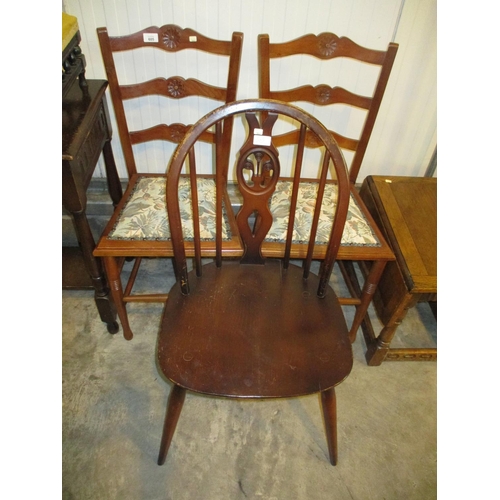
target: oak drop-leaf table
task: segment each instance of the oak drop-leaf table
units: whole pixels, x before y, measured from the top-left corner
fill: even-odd
[[[408,310],[419,302],[428,302],[437,319],[437,178],[424,177],[382,176],[368,176],[364,181],[360,190],[360,195],[394,252],[397,260],[387,263],[373,301],[377,313],[384,326],[378,336],[372,334],[363,327],[363,331],[367,345],[366,359],[369,365],[374,366],[380,365],[384,360],[413,360],[418,361],[437,360],[437,347],[408,348],[391,348],[390,345],[398,327],[405,317]]]

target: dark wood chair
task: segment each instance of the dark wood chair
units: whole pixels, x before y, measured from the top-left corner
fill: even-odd
[[[337,258],[351,296],[339,298],[342,304],[356,306],[356,313],[350,330],[351,340],[355,340],[356,333],[363,320],[387,261],[395,260],[393,253],[360,197],[355,185],[398,48],[397,44],[390,43],[386,51],[371,50],[360,46],[349,39],[330,33],[322,33],[318,35],[309,34],[288,42],[271,43],[268,34],[258,36],[259,94],[260,98],[273,99],[291,103],[304,103],[311,108],[310,112],[321,119],[346,156],[352,157],[349,170],[350,200],[346,226]],[[373,80],[373,94],[366,96],[357,94],[338,86],[331,87],[337,76],[331,60],[337,58],[349,59],[360,66],[372,65],[380,70]],[[271,209],[276,223],[271,229],[262,246],[262,253],[267,256],[275,256],[283,252],[280,233],[288,221],[281,214],[283,206],[289,204],[292,179],[284,176],[277,184],[276,192],[271,201]],[[330,84],[317,82],[292,88],[290,82],[278,77],[278,68],[290,75],[296,73],[297,60],[290,56],[302,56],[330,62],[321,74],[329,76]],[[316,172],[308,173],[299,186],[296,216],[298,221],[309,209],[309,193],[316,188],[319,177]],[[366,114],[356,137],[347,137],[339,133],[340,125],[345,126],[345,109],[352,110],[362,110]],[[282,148],[297,144],[299,140],[299,129],[288,126],[287,130],[274,137],[274,146]],[[331,212],[327,204],[335,204],[335,185],[327,185],[327,191],[324,199],[325,207],[320,216],[320,225],[326,227],[331,225]],[[365,284],[360,288],[353,262],[367,263]],[[308,149],[313,150],[323,146],[310,132],[304,141]],[[297,244],[292,250],[293,257],[301,257],[304,253],[304,248]],[[324,245],[317,246],[313,257],[323,259]],[[340,105],[344,115],[334,115],[334,107]],[[300,79],[306,81],[308,72],[301,68]],[[326,107],[329,111],[330,119],[323,118]],[[350,66],[351,73],[360,70]]]
[[[107,76],[121,144],[129,178],[128,187],[98,242],[94,255],[103,259],[112,294],[125,338],[130,340],[133,336],[127,317],[126,304],[130,302],[165,302],[167,293],[133,294],[134,283],[143,257],[172,257],[172,252],[164,197],[165,175],[148,173],[156,170],[138,154],[137,148],[150,147],[149,152],[153,158],[158,144],[179,143],[189,126],[185,123],[164,123],[170,100],[187,100],[180,113],[187,118],[193,115],[193,101],[186,98],[199,98],[209,110],[236,100],[243,34],[235,31],[230,41],[210,39],[193,30],[169,24],[161,27],[151,27],[127,36],[110,37],[106,28],[97,28],[100,46]],[[206,57],[216,56],[215,68],[219,73],[223,56],[228,81],[225,87],[205,83],[195,79],[169,75],[166,71],[177,71],[176,64],[182,66],[186,53],[195,51]],[[212,223],[211,207],[215,202],[215,180],[212,172],[206,172],[190,185],[186,177],[179,188],[184,192],[200,190],[200,210],[205,227],[202,249],[205,255],[214,255],[215,247],[211,231]],[[224,191],[225,231],[223,254],[241,255],[242,248],[239,240],[228,194]],[[144,106],[138,99],[156,99],[149,103],[152,115],[157,116],[160,122],[141,130],[137,124],[141,121],[134,115],[134,103]],[[118,76],[116,60],[125,54],[134,56],[134,70]],[[136,258],[125,289],[121,280],[121,272],[126,258]],[[186,205],[183,210],[184,224],[192,227],[192,206]],[[147,71],[157,68],[156,77],[143,80],[141,66],[147,66]],[[206,131],[201,140],[213,146],[215,140],[213,131]],[[229,134],[232,127],[231,117],[224,123]],[[151,57],[171,53],[159,62]],[[189,200],[196,199],[195,194],[189,194]],[[207,112],[194,117],[194,122]],[[223,174],[227,176],[227,162]],[[229,145],[224,154],[229,155]]]
[[[338,298],[328,283],[340,244],[349,203],[349,183],[344,159],[331,135],[315,118],[294,106],[271,100],[246,100],[226,105],[205,116],[187,134],[174,153],[167,177],[167,201],[177,281],[171,290],[165,307],[158,340],[158,361],[163,374],[174,383],[169,398],[158,462],[163,465],[178,420],[187,390],[211,395],[238,398],[272,398],[300,396],[319,393],[324,417],[330,460],[334,466],[337,461],[336,411],[335,386],[345,379],[351,371],[353,359],[348,329]],[[222,204],[224,188],[224,163],[217,154],[216,259],[202,266],[202,253],[197,249],[194,268],[188,272],[187,258],[189,238],[184,235],[178,187],[184,162],[189,156],[191,167],[194,162],[194,147],[208,128],[215,126],[217,135],[224,136],[223,120],[236,115],[244,115],[248,128],[247,140],[240,150],[236,165],[237,182],[244,201],[237,215],[238,229],[244,243],[245,253],[241,259],[225,259],[222,250]],[[300,173],[306,134],[310,130],[325,149],[315,207],[311,212],[311,230],[306,243],[307,251],[300,266],[291,262],[292,236],[294,232],[294,218],[290,217],[283,259],[265,258],[261,250],[262,244],[274,220],[268,208],[282,169],[273,140],[273,126],[279,116],[286,116],[300,127],[294,168]],[[311,273],[316,238],[321,230],[318,223],[329,168],[336,172],[337,202],[332,212],[333,221],[319,274]],[[299,175],[292,184],[291,212],[296,201]],[[258,113],[266,113],[265,121],[259,123]],[[253,221],[257,216],[259,223],[255,231]]]

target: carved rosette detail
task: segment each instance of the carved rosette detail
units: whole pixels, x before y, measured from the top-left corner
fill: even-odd
[[[185,125],[179,124],[172,124],[169,128],[171,140],[176,143],[179,143],[183,138],[186,132],[187,128]]]
[[[318,100],[323,103],[328,102],[331,96],[331,88],[326,85],[321,85],[316,88],[316,92]]]
[[[171,27],[167,27],[163,33],[163,42],[167,49],[174,49],[178,46],[180,39],[180,33],[178,29],[174,27],[170,26]]]
[[[337,37],[332,34],[324,34],[320,35],[318,39],[319,51],[324,57],[329,57],[333,55],[337,48]]]
[[[185,96],[184,84],[183,80],[182,80],[178,78],[172,78],[168,80],[167,81],[167,90],[170,96],[174,98],[178,98],[183,96],[184,94]]]

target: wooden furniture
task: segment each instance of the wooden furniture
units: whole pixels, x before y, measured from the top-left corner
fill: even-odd
[[[80,248],[63,248],[63,288],[86,288],[90,286],[95,289],[95,299],[102,321],[106,323],[109,333],[118,332],[118,325],[116,321],[116,310],[111,298],[101,262],[93,256],[95,243],[86,214],[87,197],[86,192],[100,155],[103,154],[110,195],[115,205],[120,201],[122,192],[110,143],[112,134],[105,95],[107,82],[103,80],[87,80],[84,92],[75,80],[62,101],[62,202],[64,207],[72,216]],[[88,277],[80,273],[82,257]]]
[[[177,282],[170,291],[159,333],[158,360],[161,371],[175,384],[170,394],[158,461],[160,465],[164,463],[187,390],[218,396],[238,398],[266,398],[289,397],[320,393],[331,464],[337,464],[336,404],[334,387],[347,377],[352,367],[353,359],[348,330],[339,301],[328,283],[340,244],[349,202],[349,184],[344,160],[336,144],[326,129],[312,116],[293,106],[276,101],[250,100],[223,106],[200,120],[181,142],[173,156],[167,179],[167,206],[171,230]],[[236,166],[238,185],[244,202],[237,216],[237,223],[246,251],[240,260],[222,258],[222,203],[224,187],[224,159],[217,155],[216,260],[201,266],[201,251],[197,248],[194,269],[188,272],[186,258],[188,241],[183,231],[178,195],[183,163],[192,152],[195,144],[209,127],[214,125],[221,136],[223,119],[237,114],[245,116],[248,126],[248,138],[240,150]],[[278,153],[272,142],[273,126],[279,114],[289,117],[300,126],[295,169],[300,172],[306,131],[311,130],[325,147],[316,206],[310,215],[311,221],[310,243],[301,268],[290,262],[295,218],[290,216],[283,259],[264,258],[261,246],[274,221],[268,204],[275,190],[281,168]],[[321,229],[318,224],[327,173],[331,165],[337,175],[338,200],[319,276],[310,273],[316,239]],[[255,232],[250,221],[256,212],[260,222]],[[259,124],[258,112],[266,112],[266,119]],[[297,192],[293,188],[291,215]],[[294,184],[298,189],[299,176]]]
[[[128,321],[126,303],[133,301],[146,302],[162,302],[166,300],[167,294],[133,294],[133,287],[142,257],[172,257],[172,251],[166,214],[164,190],[166,174],[148,174],[148,165],[136,161],[136,148],[147,143],[154,150],[155,141],[179,143],[189,126],[185,124],[175,123],[168,125],[163,122],[142,130],[134,129],[134,122],[125,105],[152,96],[176,100],[197,96],[218,103],[227,103],[236,100],[243,34],[234,32],[230,41],[221,41],[208,38],[188,28],[182,29],[174,24],[160,27],[151,27],[127,36],[109,37],[106,27],[97,29],[103,59],[108,79],[122,147],[129,178],[128,187],[96,247],[94,254],[103,258],[125,339],[131,339],[133,334]],[[227,78],[227,87],[219,87],[193,79],[167,75],[170,65],[150,63],[148,69],[157,69],[156,77],[143,82],[140,73],[134,83],[129,75],[124,83],[119,79],[114,57],[133,51],[144,53],[168,53],[181,63],[190,50],[198,51],[201,55],[208,54],[223,56]],[[200,176],[197,181],[204,194],[200,201],[208,234],[213,220],[209,205],[214,203],[215,185],[213,175]],[[242,249],[228,196],[225,192],[224,203],[229,229],[229,239],[224,244],[224,251],[232,255],[241,255]],[[120,274],[125,258],[135,257],[135,263],[126,287],[122,285]],[[202,247],[206,256],[215,254],[215,242],[205,234]],[[208,130],[201,139],[212,146],[216,142],[214,133]],[[190,204],[183,213],[186,225],[192,225]],[[186,193],[197,188],[194,183],[181,185]],[[232,130],[232,117],[224,122],[228,132]],[[156,110],[162,119],[167,114],[165,110]],[[228,142],[224,153],[228,158],[230,145]],[[186,114],[190,105],[186,103]]]
[[[390,345],[398,326],[404,319],[408,309],[420,301],[430,302],[432,309],[436,312],[437,296],[437,179],[426,177],[369,176],[364,181],[360,191],[360,195],[387,238],[396,256],[396,261],[388,264],[380,281],[374,303],[377,312],[384,326],[377,338],[371,329],[364,329],[367,348],[366,358],[370,366],[380,365],[384,360],[437,360],[437,348],[391,348]]]
[[[360,46],[349,39],[330,33],[322,33],[318,35],[309,34],[288,42],[271,43],[267,33],[258,36],[259,73],[259,96],[291,103],[306,102],[316,106],[311,113],[317,116],[318,108],[328,107],[333,118],[323,122],[342,149],[353,153],[349,174],[351,199],[346,228],[338,256],[338,262],[352,297],[341,298],[341,304],[356,305],[356,314],[351,327],[351,340],[354,341],[358,329],[363,320],[386,263],[394,259],[393,253],[371,217],[357,191],[355,184],[384,93],[398,48],[398,44],[390,43],[386,51],[371,50]],[[371,65],[380,70],[373,82],[373,93],[368,96],[356,94],[339,86],[333,87],[325,83],[313,82],[314,86],[309,84],[291,88],[288,80],[283,80],[285,88],[271,88],[272,82],[278,82],[277,69],[272,73],[272,63],[288,64],[288,72],[292,73],[298,61],[290,56],[305,56],[327,61],[339,58],[357,63],[357,67]],[[364,122],[355,137],[345,135],[334,112],[340,106],[343,110],[365,110]],[[373,262],[362,288],[359,288],[353,264],[354,260]],[[274,138],[276,147],[296,144],[299,139],[299,130],[293,128]],[[271,256],[280,252],[268,238],[263,245],[263,254]],[[305,138],[308,148],[315,149],[322,145],[310,134]],[[331,211],[325,210],[321,217],[321,223],[327,225],[331,218]],[[324,68],[331,82],[337,76],[331,65]],[[298,210],[308,211],[307,195],[298,204]],[[292,179],[283,179],[282,192],[289,190],[286,185]],[[272,204],[271,211],[277,215],[281,206]],[[317,247],[317,258],[322,258],[321,248]],[[304,179],[304,187],[312,179]],[[318,180],[315,172],[312,181]],[[352,72],[360,71],[353,67]]]
[[[85,68],[86,64],[84,56],[79,45],[81,38],[76,17],[67,14],[63,12],[62,15],[62,93],[63,99],[72,86],[72,85],[77,78],[81,89],[85,92],[87,91],[87,84],[85,76]]]

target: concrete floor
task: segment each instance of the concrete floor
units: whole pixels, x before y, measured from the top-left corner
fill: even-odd
[[[63,499],[68,500],[212,499],[305,500],[325,499],[348,500],[391,499],[420,500],[436,498],[436,391],[437,365],[433,362],[385,362],[379,367],[367,367],[364,356],[365,347],[361,332],[353,346],[354,364],[351,374],[337,389],[339,464],[334,468],[329,463],[318,396],[266,401],[239,401],[188,394],[165,466],[159,467],[156,463],[166,405],[171,384],[161,376],[155,362],[155,350],[162,305],[132,304],[128,306],[130,320],[135,336],[129,343],[120,334],[110,335],[98,315],[91,291],[62,291],[63,326]],[[408,314],[398,333],[397,345],[436,345],[436,323],[427,305],[420,304]],[[170,263],[152,260],[146,263],[145,281],[168,289],[172,281]],[[353,317],[353,308],[345,307],[348,325]],[[333,275],[334,288],[340,287],[338,277]],[[376,331],[380,326],[371,310]]]

